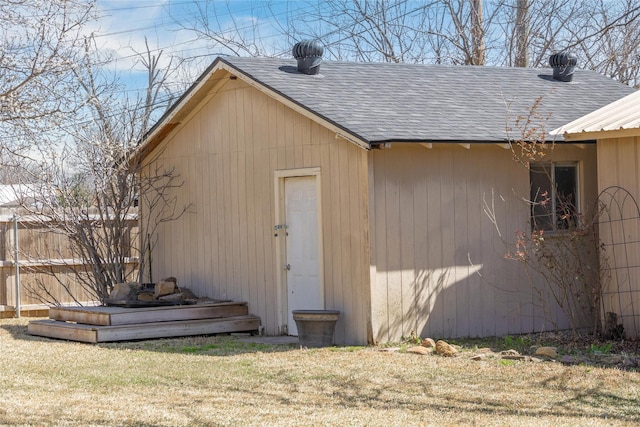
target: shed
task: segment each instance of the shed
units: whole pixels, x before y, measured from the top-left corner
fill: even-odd
[[[300,72],[292,59],[218,57],[150,131],[137,153],[146,175],[159,164],[177,171],[184,183],[174,192],[179,204],[191,206],[187,214],[159,226],[152,255],[154,277],[175,276],[197,293],[215,298],[248,301],[251,312],[261,317],[266,334],[297,334],[291,313],[295,309],[328,309],[341,311],[335,338],[336,344],[361,344],[394,341],[410,335],[440,337],[492,336],[546,330],[550,324],[532,288],[517,264],[505,259],[505,250],[484,210],[484,202],[495,197],[496,221],[509,240],[516,230],[527,226],[531,208],[520,199],[530,193],[529,170],[514,162],[510,142],[518,136],[518,118],[530,116],[533,106],[550,130],[631,93],[632,89],[591,71],[576,70],[573,83],[555,80],[550,69],[340,62],[323,62],[315,76]],[[560,139],[550,161],[572,164],[581,207],[593,203],[598,193],[596,146],[592,143],[566,143]],[[566,325],[559,310],[553,309],[558,325]],[[149,217],[141,206],[141,221]]]
[[[604,245],[608,265],[602,266],[611,272],[604,295],[604,311],[616,314],[627,336],[636,337],[640,334],[640,241],[640,211],[638,205],[640,198],[640,110],[640,91],[635,91],[629,95],[581,117],[553,131],[553,134],[562,135],[565,140],[574,142],[597,141],[598,184],[599,200],[603,211],[600,218],[600,237]]]

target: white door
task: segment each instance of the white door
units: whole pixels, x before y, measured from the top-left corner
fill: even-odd
[[[293,336],[298,334],[296,325],[292,315],[292,310],[309,309],[324,309],[324,294],[320,280],[319,268],[318,225],[318,203],[316,181],[315,175],[306,177],[298,177],[286,178],[284,188],[285,195],[286,253],[285,267],[287,291],[288,333]]]

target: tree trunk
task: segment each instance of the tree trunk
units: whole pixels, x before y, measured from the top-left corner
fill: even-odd
[[[485,49],[484,36],[482,12],[482,0],[471,0],[471,18],[472,24],[471,28],[472,44],[472,65],[485,65]]]
[[[528,67],[529,65],[528,47],[529,31],[529,0],[517,0],[516,32],[516,50],[515,67]]]

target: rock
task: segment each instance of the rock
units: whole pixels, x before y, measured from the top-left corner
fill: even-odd
[[[137,295],[137,300],[142,301],[154,301],[155,299],[154,295],[152,293],[148,292],[144,292]]]
[[[600,358],[599,362],[605,365],[610,366],[621,364],[624,362],[624,357],[621,355],[609,355],[604,357]]]
[[[557,353],[557,348],[555,347],[539,347],[535,352],[536,357],[537,356],[541,356],[546,357],[553,359],[557,358],[558,354]]]
[[[426,338],[422,341],[421,345],[424,347],[429,348],[434,348],[436,345],[435,341],[431,338]]]
[[[457,352],[457,350],[452,346],[443,340],[438,340],[436,343],[435,348],[436,352],[441,355],[446,357],[450,357],[454,356]]]
[[[155,284],[154,291],[154,298],[158,299],[163,296],[173,294],[176,289],[176,284],[172,281],[167,281],[163,280]]]
[[[174,277],[168,277],[161,280],[162,281],[169,282],[173,282],[177,287],[177,279]]]
[[[506,350],[501,352],[501,355],[504,356],[520,356],[520,353],[517,351],[513,349],[509,349],[511,350]]]
[[[180,291],[184,294],[185,294],[185,299],[189,299],[196,300],[199,298],[188,288],[180,287]]]
[[[638,367],[638,361],[637,359],[626,356],[625,356],[623,360],[622,365],[625,368],[634,368]]]
[[[528,356],[521,355],[517,354],[519,355],[504,355],[503,354],[502,359],[509,360],[520,360],[520,361],[524,360],[528,360]]]
[[[385,348],[381,348],[377,351],[384,352],[394,353],[397,352],[401,349],[398,347],[383,347]]]
[[[428,355],[432,353],[433,349],[424,347],[425,346],[416,346],[414,347],[408,348],[406,351],[409,353],[413,353],[423,355]]]
[[[579,362],[574,356],[568,355],[563,355],[561,359],[560,360],[561,363],[565,365],[575,365],[579,363]]]
[[[129,282],[127,283],[119,283],[114,285],[114,287],[109,296],[109,299],[114,300],[127,300],[133,294],[140,289],[140,285],[137,283],[133,283]]]
[[[481,354],[477,354],[471,357],[471,360],[475,361],[479,361],[484,359],[487,357],[487,353],[479,353]]]
[[[185,295],[182,293],[172,293],[174,294],[165,295],[158,298],[158,300],[165,301],[180,301],[185,300]]]

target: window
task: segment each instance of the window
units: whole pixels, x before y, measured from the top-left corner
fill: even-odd
[[[530,199],[532,203],[531,211],[532,229],[550,231],[568,229],[577,226],[578,201],[578,163],[530,163]]]

